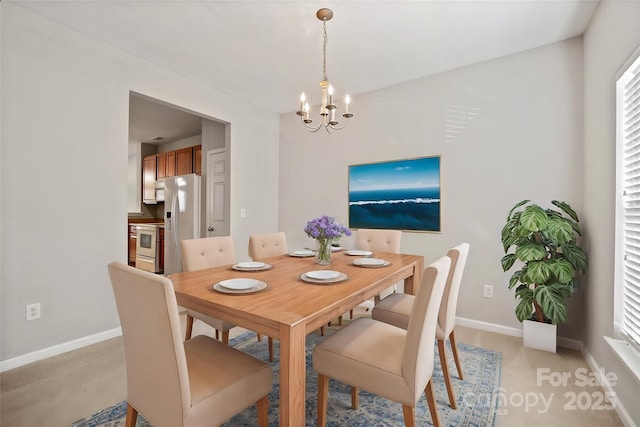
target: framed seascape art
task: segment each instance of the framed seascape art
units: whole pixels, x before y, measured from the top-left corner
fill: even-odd
[[[441,217],[440,208],[440,156],[433,156],[419,158],[353,165],[349,165],[349,228],[394,229],[409,231],[440,232]]]

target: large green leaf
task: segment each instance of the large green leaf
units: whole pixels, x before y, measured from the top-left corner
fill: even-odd
[[[510,277],[508,288],[511,289],[520,282],[520,278],[521,278],[523,272],[522,270],[518,270]]]
[[[588,266],[588,258],[586,252],[575,244],[571,243],[568,243],[562,246],[562,251],[565,258],[573,265],[576,270],[585,271]]]
[[[561,201],[553,200],[551,203],[561,209],[571,217],[574,221],[579,222],[578,216],[576,212],[571,208],[569,204],[566,203]]]
[[[556,324],[565,321],[567,317],[567,305],[565,299],[560,291],[558,290],[556,285],[552,285],[546,286],[542,285],[537,287],[534,291],[535,300],[542,309],[545,317],[551,320],[552,324]]]
[[[544,246],[540,244],[532,243],[524,243],[517,247],[515,253],[516,257],[523,262],[536,261],[540,260],[546,257],[547,253]]]
[[[548,228],[547,235],[555,241],[557,246],[574,240],[574,231],[570,223],[561,217],[551,217],[548,222]]]
[[[530,279],[532,283],[538,284],[542,284],[546,282],[551,276],[551,270],[548,265],[546,261],[533,261],[528,263],[527,268],[527,275],[528,279]]]
[[[523,227],[532,232],[547,228],[548,218],[546,213],[543,209],[536,205],[528,205],[523,211],[520,217],[520,223]]]
[[[522,322],[524,320],[530,319],[533,313],[533,309],[534,295],[533,290],[523,284],[517,288],[516,293],[516,297],[520,299],[515,311],[517,319]]]
[[[510,247],[514,245],[516,245],[516,247],[521,240],[521,238],[515,234],[511,234],[502,240],[504,252],[507,253]]]
[[[557,278],[560,283],[564,284],[568,283],[573,279],[575,271],[572,264],[568,261],[563,259],[559,259],[555,260],[548,261],[548,266],[552,273]]]
[[[511,218],[514,211],[521,206],[529,202],[531,200],[524,200],[519,202],[509,211],[508,218]]]
[[[503,256],[501,260],[501,264],[504,272],[508,271],[511,267],[512,267],[515,262],[517,258],[516,258],[515,254],[508,254],[504,256]]]

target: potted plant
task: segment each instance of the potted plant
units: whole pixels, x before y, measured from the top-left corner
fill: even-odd
[[[516,316],[524,325],[524,336],[525,346],[544,349],[555,352],[555,329],[557,324],[567,319],[567,300],[573,293],[575,286],[575,277],[578,271],[585,272],[588,266],[588,258],[586,253],[576,242],[577,236],[581,236],[578,215],[567,203],[555,200],[550,202],[560,210],[544,209],[535,204],[529,204],[530,200],[522,200],[510,210],[501,234],[505,254],[501,260],[503,271],[508,271],[517,264],[518,270],[514,272],[509,281],[509,289],[515,288],[515,295],[519,302],[515,310]],[[552,325],[553,344],[547,339],[537,346],[528,335],[529,331],[537,332],[541,329],[545,329],[545,324]]]

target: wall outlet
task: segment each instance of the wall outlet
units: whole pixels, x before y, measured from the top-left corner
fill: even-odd
[[[484,297],[487,298],[493,298],[493,287],[494,286],[485,284],[484,287]]]
[[[30,304],[26,305],[26,321],[30,321],[38,319],[41,317],[41,310],[40,303],[33,303],[35,304]]]
[[[246,216],[246,210],[245,208],[241,208],[240,211],[240,216],[241,218],[245,218]]]

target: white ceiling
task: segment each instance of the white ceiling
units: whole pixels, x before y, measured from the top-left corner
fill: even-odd
[[[322,78],[322,23],[314,16],[317,9],[327,7],[333,10],[334,18],[327,23],[327,75],[340,99],[348,91],[352,96],[355,113],[359,94],[464,66],[567,39],[583,34],[597,6],[597,0],[518,0],[362,1],[354,0],[332,1],[273,0],[240,1],[133,1],[55,1],[8,0],[13,3],[158,65],[172,70],[276,113],[294,112],[297,108],[300,92],[305,91],[315,103],[319,103],[319,82]]]

